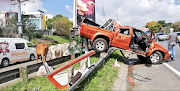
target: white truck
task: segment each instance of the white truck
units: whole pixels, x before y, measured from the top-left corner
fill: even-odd
[[[11,63],[13,63],[21,61],[30,60],[34,60],[35,58],[36,52],[36,48],[33,44],[26,40],[21,38],[0,38],[0,65],[4,67],[8,66]]]

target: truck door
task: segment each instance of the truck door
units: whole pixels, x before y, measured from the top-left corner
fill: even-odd
[[[112,43],[113,46],[127,50],[128,48],[129,50],[129,46],[131,39],[130,32],[130,28],[119,28],[119,33],[114,36]]]
[[[146,52],[148,47],[148,42],[150,42],[150,41],[146,34],[143,32],[139,30],[133,29],[134,38],[133,41],[134,39],[134,44],[137,44],[138,45],[138,49],[134,49],[137,51],[141,51]],[[139,50],[139,48],[140,48],[140,49]]]

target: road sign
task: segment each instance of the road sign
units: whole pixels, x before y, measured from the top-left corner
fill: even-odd
[[[22,26],[22,22],[17,22],[16,25],[18,26]]]
[[[39,12],[44,13],[44,11],[38,10]]]

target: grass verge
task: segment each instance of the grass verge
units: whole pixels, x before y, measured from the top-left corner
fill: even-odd
[[[119,51],[117,49],[115,52],[111,54],[109,58],[105,61],[105,68],[102,64],[95,72],[94,70],[94,73],[90,75],[90,77],[81,83],[80,87],[75,90],[77,91],[81,91],[88,90],[92,91],[96,90],[100,91],[101,90],[106,90],[111,91],[114,85],[113,85],[116,78],[117,78],[119,69],[121,68],[117,67],[111,67],[111,63],[112,65],[115,61],[116,58],[119,61],[122,61],[122,58]],[[26,89],[29,89],[41,87],[41,89],[39,90],[46,91],[58,91],[54,85],[45,77],[33,77],[35,78],[30,78],[28,83],[20,82],[14,84],[2,90],[5,91],[22,91]],[[97,62],[99,58],[99,54],[95,54],[90,58],[90,62],[92,63]],[[119,63],[121,62],[117,62]],[[78,64],[77,66],[79,66]]]
[[[43,37],[46,37],[51,38],[58,42],[59,44],[68,43],[69,43],[69,39],[68,39],[64,36],[57,36],[47,35],[43,35]]]

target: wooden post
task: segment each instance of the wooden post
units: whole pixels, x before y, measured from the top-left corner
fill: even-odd
[[[69,67],[68,70],[68,83],[70,82],[74,75],[74,67]],[[71,53],[71,60],[75,59],[75,54]],[[70,88],[70,85],[68,84],[68,88]]]
[[[20,67],[19,70],[20,76],[20,80],[24,82],[28,82],[28,75],[27,70],[27,66],[23,66],[25,67]]]

